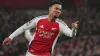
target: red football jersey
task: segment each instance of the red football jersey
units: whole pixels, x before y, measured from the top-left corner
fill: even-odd
[[[50,21],[48,21],[48,15],[44,16],[41,16],[37,17],[26,23],[15,31],[15,32],[10,35],[9,37],[12,39],[20,34],[28,29],[31,29],[36,27],[36,30],[33,36],[32,41],[30,41],[30,44],[28,50],[31,54],[36,54],[39,55],[37,54],[49,53],[53,52],[54,47],[56,42],[58,38],[61,34],[64,34],[70,37],[72,37],[72,31],[74,31],[70,29],[64,22],[57,18],[58,19],[54,19],[56,20],[52,22]]]
[[[53,43],[58,34],[60,30],[59,29],[59,24],[56,22],[51,22],[47,20],[49,19],[45,18],[40,20],[39,20],[37,24],[35,33],[34,38],[31,43],[29,47],[29,52],[33,53],[34,54],[38,54],[48,52],[50,53],[51,52]]]

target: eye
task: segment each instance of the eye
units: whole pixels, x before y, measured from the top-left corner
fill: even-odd
[[[63,9],[57,8],[54,9],[61,11]]]
[[[59,10],[59,8],[56,8],[56,10]]]
[[[61,11],[62,11],[62,9],[58,9]]]

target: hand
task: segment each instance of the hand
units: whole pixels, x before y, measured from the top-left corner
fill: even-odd
[[[72,23],[72,28],[74,29],[78,28],[78,22],[80,21],[75,21],[77,22]]]
[[[2,44],[4,47],[4,45],[8,45],[12,43],[10,42],[13,41],[9,38],[5,38]]]

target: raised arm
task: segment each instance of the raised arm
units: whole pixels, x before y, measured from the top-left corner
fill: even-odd
[[[74,22],[76,23],[72,23],[72,29],[69,28],[65,23],[61,23],[61,33],[62,33],[67,36],[71,37],[75,37],[77,32],[77,26],[78,28],[77,23],[79,22]]]

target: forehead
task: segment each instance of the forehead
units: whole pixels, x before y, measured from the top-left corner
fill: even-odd
[[[56,7],[62,9],[62,6],[59,4],[55,4],[50,7]]]

